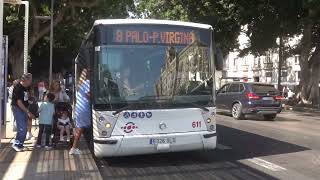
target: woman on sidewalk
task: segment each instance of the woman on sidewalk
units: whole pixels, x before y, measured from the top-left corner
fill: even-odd
[[[55,103],[62,102],[69,102],[70,100],[69,96],[68,96],[64,90],[64,89],[61,88],[61,86],[60,82],[55,80],[55,81],[52,82],[49,92],[54,94],[55,98],[53,102]]]
[[[76,131],[74,139],[73,145],[69,152],[70,155],[75,154],[81,154],[81,152],[78,148],[78,144],[81,136],[85,130],[86,129],[91,127],[91,120],[90,116],[91,112],[90,101],[90,87],[89,72],[87,69],[83,69],[82,73],[81,73],[78,92],[76,94],[76,100],[77,102],[75,108],[75,112],[76,118],[75,116]]]

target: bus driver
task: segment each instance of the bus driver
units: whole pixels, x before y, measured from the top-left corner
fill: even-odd
[[[125,97],[131,96],[135,96],[142,93],[139,92],[143,91],[144,87],[144,85],[142,81],[140,80],[134,80],[137,79],[137,74],[133,72],[130,66],[126,66],[126,67],[121,68],[122,70],[119,74],[119,79],[118,84],[121,94]]]

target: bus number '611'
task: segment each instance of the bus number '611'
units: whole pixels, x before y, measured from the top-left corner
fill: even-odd
[[[197,128],[201,127],[201,121],[194,121],[193,120],[192,125],[193,128]]]

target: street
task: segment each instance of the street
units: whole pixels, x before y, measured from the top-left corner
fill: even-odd
[[[320,119],[313,114],[293,114],[289,112],[284,112],[274,121],[264,121],[258,117],[249,117],[245,120],[238,121],[227,115],[217,115],[218,145],[216,151],[202,151],[162,154],[113,158],[109,158],[97,160],[97,164],[104,179],[192,179],[227,179],[229,180],[236,179],[317,179],[320,175]]]

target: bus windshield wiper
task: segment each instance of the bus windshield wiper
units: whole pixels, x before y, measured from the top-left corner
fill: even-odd
[[[206,112],[211,111],[209,109],[204,106],[191,102],[181,101],[175,101],[175,103],[183,103],[188,104],[203,110],[204,111],[208,111]]]
[[[208,113],[209,109],[204,106],[202,106],[198,104],[189,102],[188,104],[190,104],[194,106],[203,110],[203,111],[207,111]]]
[[[210,110],[204,106],[202,106],[193,102],[191,102],[180,100],[174,100],[175,96],[159,96],[161,97],[153,96],[148,96],[146,97],[142,97],[145,98],[149,99],[151,98],[156,100],[157,101],[167,101],[169,103],[182,103],[189,104],[193,106],[201,109],[208,112]]]
[[[133,105],[135,104],[131,104],[131,103],[127,105],[126,105],[123,107],[116,110],[114,110],[116,111],[111,114],[116,115],[121,112],[125,110],[127,110],[135,106]]]

